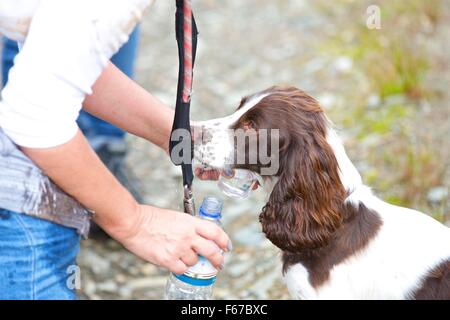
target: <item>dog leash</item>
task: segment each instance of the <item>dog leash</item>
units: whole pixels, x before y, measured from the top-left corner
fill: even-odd
[[[175,29],[178,47],[179,65],[177,93],[175,113],[169,145],[170,156],[173,163],[177,166],[181,166],[183,181],[184,212],[193,215],[195,214],[195,206],[192,188],[192,183],[194,177],[192,167],[193,152],[190,123],[190,104],[192,92],[193,70],[196,55],[197,39],[198,32],[192,11],[191,0],[176,0]],[[176,158],[173,152],[173,148],[180,143],[184,145],[187,143],[191,146],[189,155],[182,154],[187,150],[181,149]],[[174,140],[174,130],[182,129],[189,133],[188,136],[181,134],[179,139]],[[183,141],[188,138],[190,141]],[[187,157],[190,161],[185,161]]]

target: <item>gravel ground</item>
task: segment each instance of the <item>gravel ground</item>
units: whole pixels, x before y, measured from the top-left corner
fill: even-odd
[[[289,1],[251,0],[244,1],[230,0],[225,1],[199,0],[194,2],[196,18],[200,32],[198,54],[196,61],[192,118],[198,120],[227,115],[235,109],[242,96],[265,88],[274,84],[287,83],[300,87],[319,99],[326,108],[346,99],[344,93],[351,94],[358,79],[350,72],[354,65],[348,57],[324,55],[317,51],[320,44],[338,31],[335,23],[319,12],[324,8],[310,5],[301,0]],[[225,199],[223,225],[233,240],[234,250],[228,257],[224,270],[219,275],[214,294],[215,299],[290,299],[281,275],[280,252],[262,235],[257,215],[265,202],[265,194],[258,189],[246,201]],[[79,258],[81,269],[82,286],[80,297],[86,299],[162,299],[168,273],[133,256],[112,240],[84,240]],[[173,22],[174,10],[173,1],[157,1],[147,14],[142,25],[142,40],[136,72],[138,82],[168,104],[173,105],[175,97],[178,66]],[[130,152],[126,162],[141,181],[146,203],[163,207],[181,210],[181,180],[180,169],[173,167],[168,158],[160,150],[139,138],[129,136]],[[216,183],[195,181],[195,194],[198,204],[205,195],[215,195],[225,198],[216,187]],[[346,15],[345,11],[337,10],[339,20]],[[359,12],[355,19],[364,19],[365,12]]]

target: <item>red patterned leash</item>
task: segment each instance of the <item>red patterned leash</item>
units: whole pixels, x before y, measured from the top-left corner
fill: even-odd
[[[184,19],[183,23],[184,35],[184,39],[183,43],[184,49],[184,84],[183,89],[182,100],[186,103],[190,101],[192,90],[193,68],[192,42],[192,15],[191,0],[184,0],[183,11]]]
[[[192,147],[189,151],[185,146],[193,143],[190,134],[190,103],[192,94],[193,74],[193,69],[194,65],[198,32],[192,10],[191,4],[192,0],[176,0],[175,28],[179,57],[179,68],[176,105],[171,137],[169,143],[169,149],[172,161],[176,165],[181,165],[183,179],[184,195],[184,208],[186,213],[195,214],[194,198],[192,192],[192,185],[194,177],[192,166]],[[179,136],[179,128],[189,132],[189,136]],[[184,149],[173,151],[180,143],[183,143]]]

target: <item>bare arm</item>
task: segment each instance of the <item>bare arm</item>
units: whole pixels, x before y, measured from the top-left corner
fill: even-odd
[[[161,147],[167,152],[169,139],[174,115],[174,111],[130,79],[111,63],[108,66],[104,71],[95,84],[93,88],[93,94],[85,98],[83,106],[84,110],[129,132],[145,139]]]
[[[132,228],[132,222],[137,214],[138,204],[131,195],[106,168],[89,145],[81,131],[78,131],[77,135],[67,143],[56,147],[42,149],[30,148],[21,149],[60,187],[87,207],[95,212],[95,220],[113,235],[120,237],[121,233]]]
[[[208,240],[213,241],[224,250],[228,252],[229,239],[221,229],[212,223],[178,212],[138,204],[129,193],[106,168],[89,145],[79,130],[75,137],[65,144],[49,148],[21,148],[25,153],[58,185],[88,208],[95,212],[95,221],[107,232],[135,254],[146,260],[165,267],[176,273],[183,273],[187,267],[197,262],[197,254],[205,256],[218,268],[222,263],[223,258],[216,246]],[[108,67],[96,83],[94,93],[87,102],[88,107],[96,110],[96,114],[121,126],[165,148],[170,132],[172,113],[158,101],[112,67]],[[97,102],[101,105],[97,108],[92,105]],[[149,113],[146,108],[152,109]]]

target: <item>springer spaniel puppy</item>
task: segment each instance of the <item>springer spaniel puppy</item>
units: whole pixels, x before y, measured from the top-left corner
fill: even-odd
[[[196,140],[195,157],[208,167],[222,170],[229,158],[235,156],[235,142],[226,132],[230,129],[238,129],[259,131],[263,129],[279,129],[279,168],[273,176],[263,176],[263,180],[270,186],[268,202],[263,208],[259,218],[264,234],[276,246],[282,250],[283,273],[290,293],[296,299],[450,299],[450,229],[423,213],[389,204],[376,197],[362,181],[359,173],[348,157],[341,142],[318,102],[306,93],[294,87],[273,87],[243,99],[237,111],[231,116],[192,124],[196,135],[202,134],[202,138]],[[255,164],[233,165],[237,168],[245,168],[261,174],[264,165],[258,160]]]

